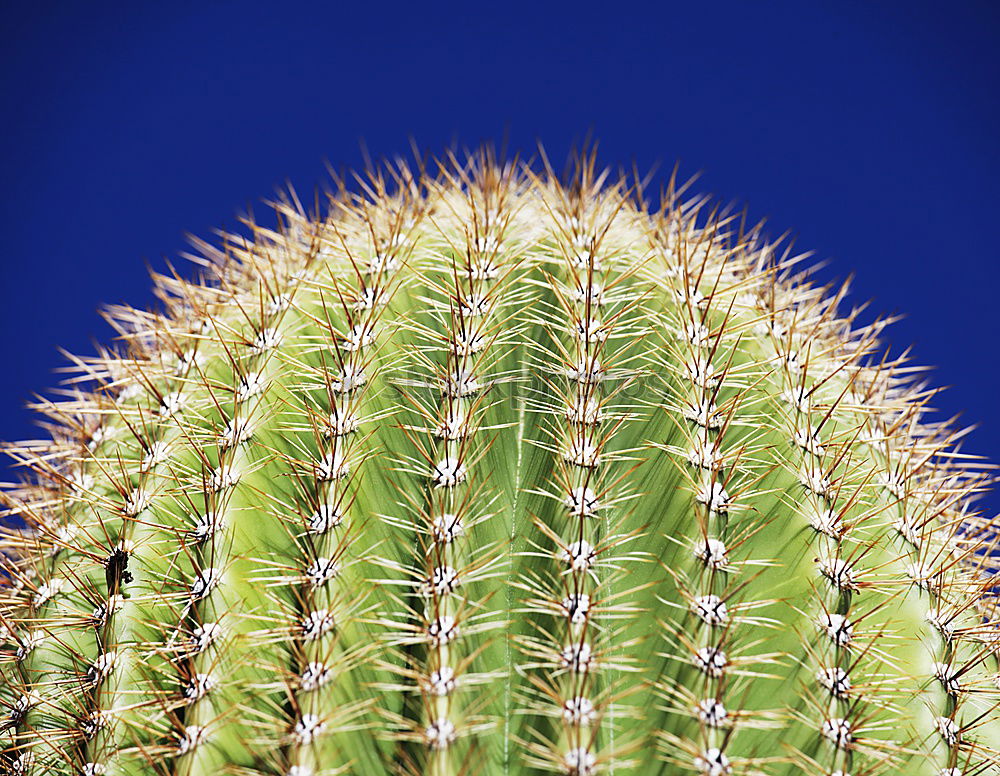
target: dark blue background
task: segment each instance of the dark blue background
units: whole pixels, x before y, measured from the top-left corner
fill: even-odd
[[[607,164],[680,165],[683,173],[705,172],[699,189],[749,205],[752,218],[767,217],[775,233],[792,228],[801,246],[830,261],[824,279],[857,272],[853,302],[875,298],[874,311],[908,313],[890,332],[894,346],[912,345],[916,362],[937,365],[933,382],[953,386],[934,402],[941,411],[981,424],[966,447],[1000,462],[1000,377],[995,346],[1000,286],[996,229],[1000,165],[998,14],[986,4],[721,2],[465,4],[297,3],[27,3],[4,10],[0,168],[4,199],[0,212],[0,334],[5,364],[0,386],[0,440],[35,435],[32,415],[22,408],[32,392],[54,386],[58,346],[89,353],[93,338],[107,339],[110,332],[94,312],[100,303],[152,304],[144,261],[158,268],[185,248],[184,232],[205,236],[287,180],[306,192],[324,180],[324,160],[339,168],[362,164],[361,138],[375,157],[407,151],[410,136],[430,151],[509,136],[511,147],[531,151],[539,138],[556,160],[591,130]]]

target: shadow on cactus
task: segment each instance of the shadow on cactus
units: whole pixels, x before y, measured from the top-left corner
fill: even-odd
[[[484,151],[434,166],[390,164],[335,192],[317,215],[288,193],[275,206],[275,229],[247,220],[247,233],[197,245],[199,277],[158,276],[162,311],[111,310],[124,345],[82,359],[63,399],[41,405],[52,439],[8,446],[27,474],[5,494],[10,521],[3,536],[9,582],[2,590],[2,761],[6,774],[271,776],[523,774],[752,774],[981,776],[1000,767],[996,632],[983,557],[996,540],[969,505],[989,481],[973,459],[955,453],[958,433],[924,419],[928,391],[877,343],[885,321],[862,327],[836,310],[847,289],[815,288],[791,252],[673,182],[653,208],[637,183],[603,174],[585,154],[563,179],[546,166],[502,162]]]

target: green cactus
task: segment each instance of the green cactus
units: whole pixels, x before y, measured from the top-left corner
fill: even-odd
[[[317,215],[288,193],[275,204],[276,229],[247,220],[247,233],[197,245],[200,277],[157,276],[161,312],[110,311],[124,345],[81,359],[61,399],[40,405],[52,438],[8,447],[27,475],[5,494],[10,519],[2,537],[8,580],[0,595],[4,769],[11,774],[250,776],[530,774],[752,774],[980,776],[1000,769],[997,636],[985,559],[996,540],[969,503],[989,482],[987,467],[957,451],[958,432],[924,419],[929,392],[903,360],[884,357],[878,339],[886,320],[862,327],[837,312],[847,288],[815,288],[790,251],[672,181],[657,208],[648,207],[640,185],[596,169],[593,154],[580,157],[565,178],[484,152],[445,159],[435,174],[397,161],[339,188]]]

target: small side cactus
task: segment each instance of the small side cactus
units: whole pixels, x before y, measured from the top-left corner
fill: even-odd
[[[959,433],[924,419],[930,391],[877,344],[885,321],[861,327],[837,311],[847,289],[815,288],[791,253],[672,182],[657,208],[648,207],[639,187],[595,169],[593,156],[582,156],[565,179],[482,152],[427,173],[399,162],[368,174],[353,193],[342,185],[322,214],[309,213],[291,193],[276,203],[277,229],[247,221],[247,233],[197,245],[201,277],[157,276],[162,311],[111,310],[124,346],[82,359],[60,400],[40,404],[51,438],[8,447],[27,473],[24,484],[8,489],[0,618],[2,772],[22,776],[236,776],[626,774],[870,776],[985,776],[1000,770],[998,635],[988,564],[994,533],[970,505],[989,480],[987,469],[956,449]]]

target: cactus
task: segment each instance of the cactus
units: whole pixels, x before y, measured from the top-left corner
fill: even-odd
[[[959,431],[924,418],[931,393],[903,358],[889,358],[878,342],[887,320],[864,326],[837,312],[847,287],[816,287],[792,250],[672,180],[656,206],[648,205],[640,182],[608,174],[586,153],[561,177],[548,166],[500,161],[488,149],[437,167],[395,161],[336,188],[325,205],[309,209],[290,192],[273,202],[276,227],[246,219],[246,233],[196,245],[200,277],[156,276],[161,311],[109,310],[123,344],[81,359],[59,400],[39,403],[51,438],[7,447],[27,474],[5,493],[9,522],[2,535],[7,581],[0,591],[2,766],[10,774],[245,776],[532,774],[755,774],[977,776],[1000,768],[996,618],[990,605],[991,524],[969,506],[989,483],[989,468],[958,450]]]

